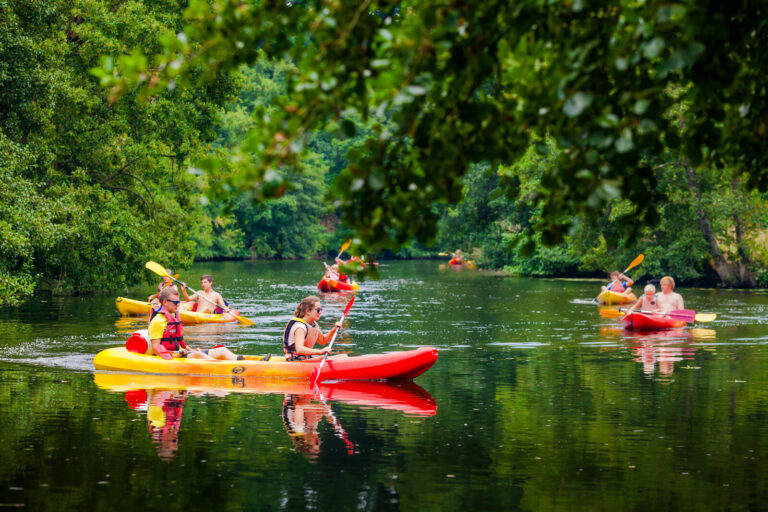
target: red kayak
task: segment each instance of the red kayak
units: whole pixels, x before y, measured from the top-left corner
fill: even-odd
[[[359,289],[359,285],[355,282],[344,282],[339,280],[323,278],[318,284],[318,289],[322,292],[355,291]]]
[[[638,312],[632,312],[627,314],[622,318],[622,322],[626,329],[633,330],[649,330],[670,329],[684,327],[687,325],[685,321],[664,316],[649,314]]]
[[[464,260],[460,260],[455,258],[452,258],[449,262],[450,265],[462,265],[465,263]]]

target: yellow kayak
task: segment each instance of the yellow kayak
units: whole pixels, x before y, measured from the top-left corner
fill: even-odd
[[[597,297],[598,303],[603,304],[609,305],[620,304],[626,304],[638,301],[637,298],[633,293],[625,294],[627,293],[619,293],[608,290],[606,290]]]
[[[211,323],[223,323],[236,322],[237,318],[229,314],[214,314],[200,313],[186,310],[181,307],[180,314],[183,324],[187,325]],[[148,316],[152,307],[150,303],[121,297],[116,298],[116,306],[121,316]]]

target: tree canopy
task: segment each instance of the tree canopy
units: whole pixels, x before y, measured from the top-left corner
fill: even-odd
[[[512,168],[501,184],[515,193],[520,182],[513,168],[534,140],[550,137],[558,153],[545,170],[531,201],[541,209],[538,221],[527,229],[527,253],[536,237],[551,245],[578,231],[580,221],[595,226],[612,202],[624,198],[630,206],[615,220],[622,228],[615,233],[630,237],[660,222],[659,210],[668,201],[653,170],[655,156],[672,149],[696,174],[707,170],[739,179],[750,189],[767,190],[766,156],[760,147],[766,136],[768,113],[765,71],[768,20],[763,2],[664,1],[624,2],[612,5],[584,0],[548,2],[542,0],[470,2],[319,1],[293,2],[191,1],[186,11],[183,30],[165,36],[163,51],[147,58],[136,53],[105,64],[98,72],[114,99],[137,89],[143,96],[201,79],[193,70],[204,65],[206,77],[218,76],[260,57],[292,60],[297,66],[287,78],[287,95],[274,97],[271,110],[257,110],[258,120],[234,158],[239,170],[228,177],[228,186],[263,198],[280,189],[288,170],[300,167],[311,133],[333,124],[344,134],[355,134],[353,118],[389,117],[351,156],[332,186],[345,224],[356,231],[362,247],[398,249],[412,240],[433,241],[439,216],[431,204],[460,201],[463,177],[474,163],[503,164]],[[208,160],[209,171],[225,163]]]

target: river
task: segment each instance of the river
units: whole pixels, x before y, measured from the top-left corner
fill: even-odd
[[[362,283],[337,350],[358,355],[433,345],[440,350],[436,365],[412,384],[330,383],[313,392],[306,383],[224,378],[139,377],[93,371],[92,358],[100,350],[121,344],[142,322],[117,318],[113,296],[36,298],[27,306],[0,312],[0,505],[37,510],[440,510],[758,510],[768,508],[768,468],[761,457],[768,449],[768,293],[680,288],[689,308],[718,314],[716,321],[664,333],[634,334],[621,330],[619,322],[601,317],[590,300],[599,290],[599,282],[514,278],[452,268],[435,261],[381,262],[381,280]],[[181,275],[192,285],[202,273],[214,274],[214,286],[256,326],[245,327],[234,324],[187,327],[186,336],[195,346],[222,343],[238,353],[281,353],[280,333],[301,297],[314,293],[323,268],[319,261],[199,263]],[[343,310],[345,296],[325,294],[322,326],[328,329]],[[131,289],[127,296],[146,299],[153,287]]]

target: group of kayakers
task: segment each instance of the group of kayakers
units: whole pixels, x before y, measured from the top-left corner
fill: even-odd
[[[661,292],[657,293],[656,285],[648,284],[644,287],[643,294],[636,301],[631,287],[634,283],[632,279],[617,270],[610,273],[611,282],[602,287],[602,292],[614,292],[627,298],[627,302],[634,302],[627,312],[639,311],[646,313],[658,313],[662,314],[684,309],[684,301],[681,295],[675,292],[675,280],[670,276],[665,276],[660,281]]]
[[[245,356],[235,354],[221,344],[208,349],[199,349],[188,346],[184,340],[183,326],[179,312],[181,301],[178,287],[169,278],[165,278],[158,288],[158,293],[148,298],[157,305],[151,310],[148,330],[152,353],[166,359],[176,357],[200,359],[242,360]],[[317,355],[322,355],[331,351],[328,347],[320,349],[314,348],[316,344],[325,345],[329,343],[337,329],[342,328],[339,321],[329,333],[323,333],[317,323],[322,313],[321,298],[311,295],[302,300],[295,310],[293,318],[288,322],[283,335],[283,348],[288,361],[301,360]],[[212,289],[213,278],[209,275],[205,275],[200,278],[203,290],[188,297],[185,284],[181,284],[182,293],[187,301],[194,302],[200,312],[213,312],[213,304],[219,304],[222,308],[227,307],[223,297]],[[167,275],[171,275],[171,270],[166,270]]]

